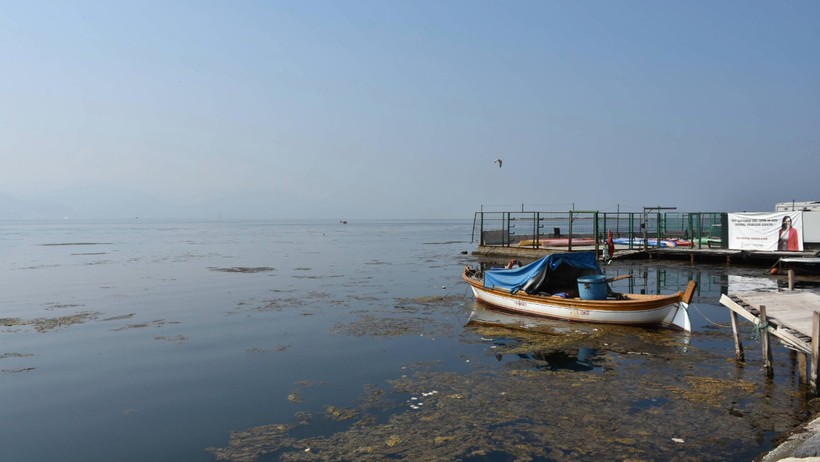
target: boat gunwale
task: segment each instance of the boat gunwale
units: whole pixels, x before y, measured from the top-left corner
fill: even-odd
[[[522,291],[512,294],[508,291],[494,288],[483,287],[483,281],[469,276],[465,271],[461,276],[466,282],[480,291],[511,300],[519,300],[538,304],[549,305],[564,308],[579,308],[604,312],[609,311],[617,312],[622,311],[632,312],[661,309],[682,301],[684,293],[680,291],[674,294],[662,295],[632,294],[628,293],[622,294],[628,298],[621,300],[612,299],[602,300],[586,300],[579,298],[564,298],[552,296],[534,295]]]

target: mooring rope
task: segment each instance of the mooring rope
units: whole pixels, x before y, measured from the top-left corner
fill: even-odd
[[[710,319],[700,310],[696,304],[690,304],[689,307],[694,307],[697,312],[705,319],[710,323],[718,327],[724,328],[728,328],[732,326],[718,324],[720,323],[715,322]]]
[[[441,300],[445,300],[446,298],[450,296],[450,295],[456,287],[463,283],[466,284],[466,281],[460,280],[453,284],[450,288],[445,294],[445,295],[441,297]],[[466,291],[465,294],[464,298],[466,298]]]
[[[770,323],[766,322],[764,323],[759,323],[754,326],[752,339],[755,340],[760,339],[763,331],[769,328],[769,324]]]

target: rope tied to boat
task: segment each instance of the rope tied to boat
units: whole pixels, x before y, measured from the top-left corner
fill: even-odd
[[[694,303],[690,303],[689,306],[690,308],[694,308],[706,321],[717,327],[724,328],[729,328],[732,326],[718,323],[712,320],[703,313],[698,306]]]
[[[764,323],[759,323],[754,326],[752,339],[757,340],[761,338],[762,332],[768,329],[769,325],[768,321]]]

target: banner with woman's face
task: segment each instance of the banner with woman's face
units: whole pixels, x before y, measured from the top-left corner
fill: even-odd
[[[791,212],[757,213],[728,213],[728,236],[729,240],[728,247],[735,250],[782,251],[803,251],[802,211],[789,211]]]

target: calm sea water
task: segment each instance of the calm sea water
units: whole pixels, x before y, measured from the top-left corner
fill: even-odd
[[[747,365],[736,365],[727,311],[718,304],[719,294],[748,287],[776,289],[777,282],[759,268],[692,265],[673,262],[620,262],[606,268],[608,275],[634,274],[615,288],[667,293],[681,290],[691,277],[700,283],[692,314],[694,332],[568,324],[501,316],[475,303],[459,276],[465,264],[475,265],[470,221],[434,221],[169,223],[136,221],[129,223],[0,223],[0,409],[1,460],[130,461],[161,460],[544,460],[747,460],[772,447],[773,440],[806,418],[805,391],[797,382],[789,352],[775,349],[775,379],[767,380],[760,370],[758,343],[747,325]]]

